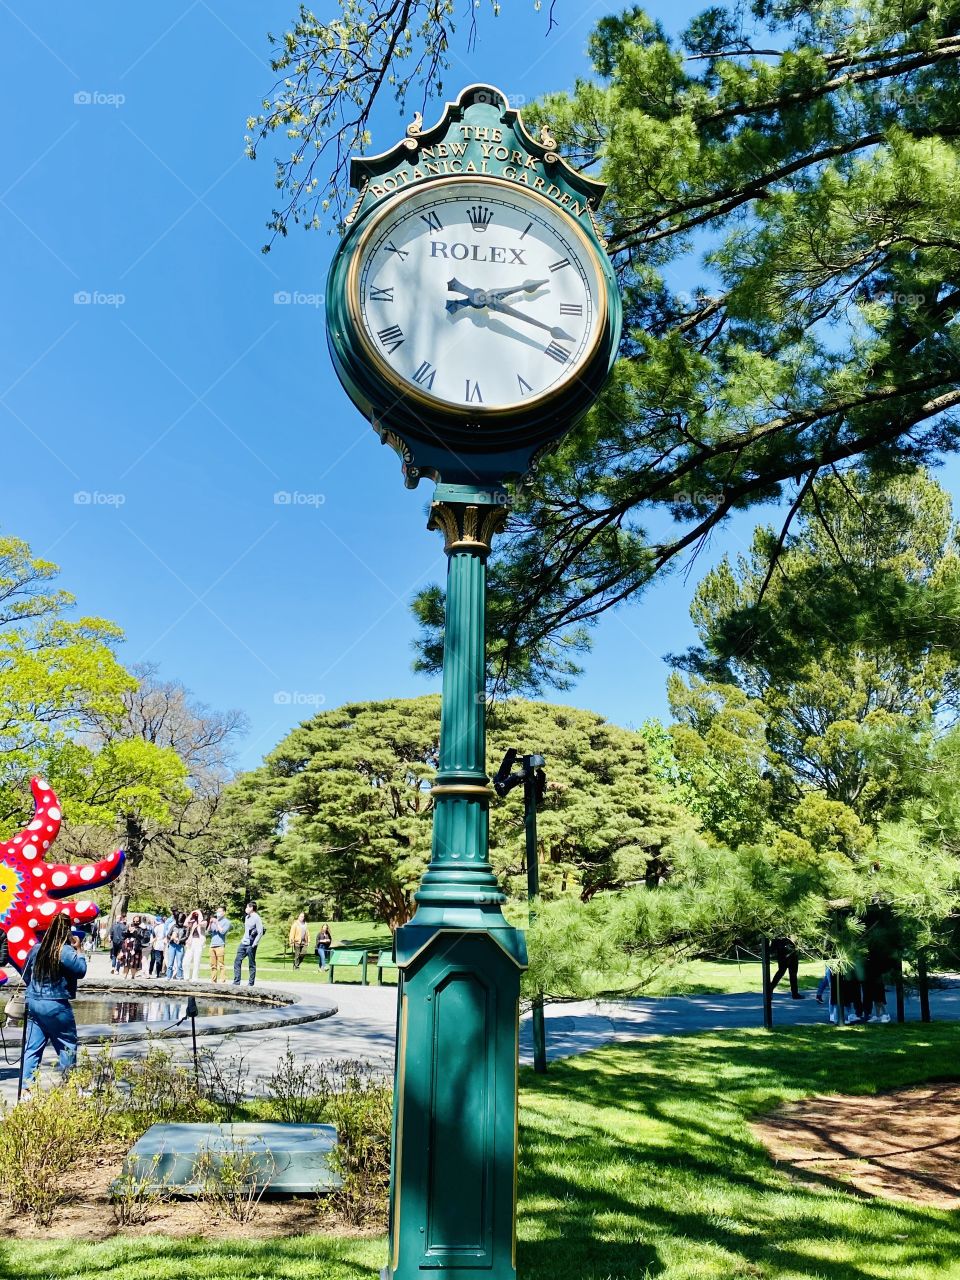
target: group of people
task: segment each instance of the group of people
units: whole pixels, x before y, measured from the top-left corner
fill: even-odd
[[[295,970],[300,968],[303,958],[310,945],[310,933],[305,914],[301,912],[291,926],[288,940],[293,959],[293,966]],[[318,928],[314,949],[318,965],[321,970],[326,969],[333,941],[329,926],[325,923]]]
[[[65,1073],[76,1063],[78,1042],[76,1022],[71,1003],[77,996],[77,982],[87,973],[87,961],[82,952],[89,944],[90,935],[80,926],[72,926],[66,910],[53,917],[41,940],[30,950],[23,972],[27,1021],[23,1063],[23,1081],[28,1086],[37,1073],[46,1045],[53,1045],[61,1072]],[[204,943],[209,942],[211,978],[215,981],[225,980],[224,943],[232,925],[222,907],[208,918],[198,909],[185,913],[171,910],[165,918],[142,913],[129,917],[123,913],[101,937],[110,945],[112,973],[132,978],[142,975],[173,978],[198,979]],[[240,984],[244,959],[248,962],[248,984],[254,986],[256,975],[256,952],[266,929],[253,901],[246,905],[243,934],[234,959],[234,984]]]
[[[861,962],[848,971],[837,972],[827,967],[816,991],[816,1000],[821,1004],[827,1003],[829,1020],[845,1024],[861,1022],[878,1023],[889,1023],[891,1019],[887,1011],[884,974],[890,963],[889,956],[877,948],[870,948]],[[794,1000],[804,998],[798,984],[799,952],[790,938],[777,938],[772,941],[771,950],[778,966],[771,980],[770,989],[775,989],[784,975],[788,976],[791,995]]]
[[[104,941],[110,943],[111,973],[128,978],[141,976],[194,981],[199,980],[204,949],[209,945],[209,975],[212,982],[226,981],[225,947],[227,936],[234,927],[223,907],[219,907],[210,917],[197,907],[186,914],[173,909],[164,916],[145,913],[121,914],[110,928]],[[256,978],[256,950],[266,930],[254,901],[246,905],[242,937],[234,959],[233,983],[241,983],[243,961],[248,961],[248,983],[253,986]]]

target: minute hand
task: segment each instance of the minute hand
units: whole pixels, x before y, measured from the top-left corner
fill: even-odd
[[[552,338],[574,341],[573,337],[557,326],[550,326],[523,312],[499,300],[490,299],[487,306],[492,310],[519,320],[540,328],[548,332]]]

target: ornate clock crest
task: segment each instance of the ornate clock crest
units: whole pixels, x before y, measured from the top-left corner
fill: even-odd
[[[410,488],[424,475],[446,484],[494,484],[526,472],[535,456],[556,441],[593,403],[615,359],[621,324],[619,292],[593,216],[604,186],[573,171],[557,154],[547,130],[535,141],[500,91],[487,85],[466,88],[432,128],[423,131],[419,116],[401,143],[382,155],[352,161],[351,182],[361,190],[330,272],[327,291],[328,340],[337,372],[348,393],[385,441],[400,453]]]

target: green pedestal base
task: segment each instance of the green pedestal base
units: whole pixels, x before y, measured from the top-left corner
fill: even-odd
[[[510,928],[487,931],[441,928],[432,931],[409,925],[397,932],[397,960],[401,964],[390,1227],[390,1264],[382,1274],[385,1280],[405,1280],[448,1271],[465,1280],[511,1280],[515,1275],[516,1162],[518,1030],[520,970],[527,960],[522,934]]]

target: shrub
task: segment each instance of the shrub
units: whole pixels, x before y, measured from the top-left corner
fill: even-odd
[[[18,1105],[3,1108],[0,1126],[0,1192],[15,1212],[30,1214],[38,1226],[49,1226],[55,1217],[57,1209],[71,1197],[66,1177],[73,1154],[79,1147],[102,1139],[96,1112],[83,1097],[77,1082],[70,1078],[50,1090],[36,1086]]]
[[[330,1096],[329,1073],[323,1065],[299,1061],[291,1049],[288,1041],[285,1053],[279,1060],[273,1073],[264,1080],[265,1089],[277,1120],[288,1123],[304,1123],[319,1122],[323,1115]]]
[[[142,1058],[119,1059],[112,1056],[108,1043],[95,1054],[83,1052],[71,1079],[83,1092],[102,1132],[109,1138],[134,1140],[154,1124],[203,1119],[204,1113],[215,1116],[214,1107],[206,1105],[198,1092],[192,1070],[175,1060],[171,1052],[152,1044]]]
[[[322,1118],[337,1127],[338,1139],[331,1161],[342,1180],[342,1187],[327,1199],[329,1208],[353,1226],[382,1225],[386,1221],[389,1187],[392,1114],[392,1086],[370,1064],[358,1061],[343,1061],[325,1065],[325,1078],[330,1091]]]
[[[170,1194],[166,1179],[157,1180],[157,1170],[162,1157],[156,1153],[152,1158],[149,1168],[145,1171],[123,1173],[112,1183],[110,1201],[114,1217],[118,1226],[143,1225],[148,1221],[152,1209],[169,1199]]]
[[[249,1070],[243,1055],[223,1055],[206,1048],[199,1056],[199,1065],[201,1096],[220,1110],[227,1123],[232,1122],[236,1114],[244,1104],[247,1095]]]
[[[230,1148],[202,1148],[193,1166],[193,1178],[200,1188],[199,1196],[240,1224],[249,1223],[255,1216],[263,1195],[269,1187],[274,1170],[273,1161],[265,1147],[259,1152],[240,1138]]]

